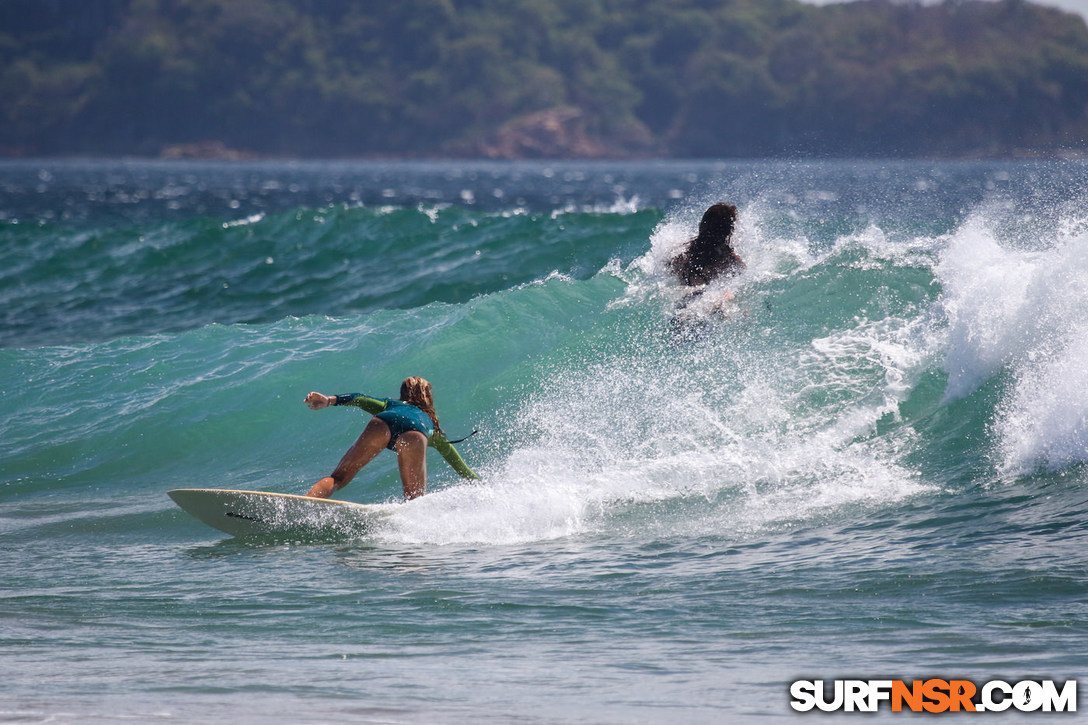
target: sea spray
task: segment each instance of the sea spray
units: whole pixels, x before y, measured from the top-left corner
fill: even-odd
[[[936,272],[943,286],[942,308],[949,321],[946,366],[949,377],[946,399],[968,396],[986,382],[1001,379],[1004,392],[992,420],[996,457],[1005,473],[1024,474],[1038,466],[1052,470],[1088,460],[1088,386],[1083,362],[1088,328],[1088,241],[1076,217],[1063,216],[1042,240],[1035,225],[1010,229],[1001,215],[980,211],[949,239]]]

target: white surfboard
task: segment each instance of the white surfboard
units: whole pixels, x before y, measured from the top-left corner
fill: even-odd
[[[206,524],[233,536],[242,537],[250,536],[314,538],[350,538],[365,535],[373,531],[380,519],[391,514],[398,504],[361,504],[345,501],[279,493],[223,489],[175,489],[167,492],[176,504],[188,513]]]

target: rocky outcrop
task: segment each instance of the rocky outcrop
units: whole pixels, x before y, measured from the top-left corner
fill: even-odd
[[[560,158],[596,158],[625,155],[587,132],[584,113],[578,108],[566,106],[542,110],[517,117],[502,125],[492,136],[481,143],[480,151],[484,157],[509,159]]]
[[[240,160],[254,158],[254,154],[230,148],[220,141],[204,141],[195,143],[181,144],[175,144],[164,147],[160,153],[160,158],[177,160],[181,159],[212,160]]]

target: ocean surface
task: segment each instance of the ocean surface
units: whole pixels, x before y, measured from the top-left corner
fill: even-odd
[[[788,688],[797,679],[1086,679],[1088,674],[1088,163],[1075,161],[895,162],[231,163],[26,160],[0,163],[0,723],[723,723],[837,719],[793,712]],[[189,517],[165,495],[170,488],[215,487],[301,493],[333,467],[368,419],[356,409],[309,410],[301,401],[310,390],[395,397],[405,375],[429,378],[443,427],[454,437],[480,431],[458,447],[483,480],[464,482],[432,451],[427,496],[400,507],[372,533],[309,541],[231,539]],[[729,283],[735,301],[674,314],[683,293],[665,263],[694,232],[703,209],[720,200],[740,207],[736,246],[749,268]],[[338,498],[392,503],[401,497],[394,455],[384,452]],[[1045,722],[1047,716],[1008,713],[990,720]],[[914,719],[885,709],[879,720]]]

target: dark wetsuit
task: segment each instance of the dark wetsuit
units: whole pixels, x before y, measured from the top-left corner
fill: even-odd
[[[392,450],[398,437],[407,431],[419,431],[427,437],[428,445],[435,448],[457,473],[466,478],[475,479],[480,478],[467,464],[442,433],[435,430],[429,415],[418,407],[400,400],[371,398],[360,394],[337,395],[335,405],[347,405],[361,408],[384,422],[389,426],[391,433],[390,443],[387,447]]]

